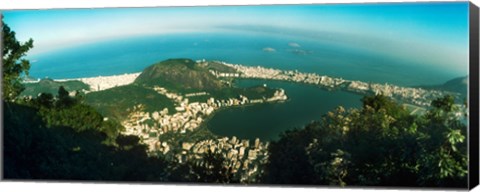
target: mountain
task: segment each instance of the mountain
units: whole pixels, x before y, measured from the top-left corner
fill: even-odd
[[[141,105],[145,106],[145,111],[150,112],[158,111],[164,108],[168,108],[169,112],[174,112],[174,105],[173,101],[151,89],[140,86],[133,84],[129,84],[131,85],[126,85],[112,88],[101,91],[88,93],[85,99],[86,103],[97,109],[101,114],[107,117],[119,120],[123,120],[127,117],[129,113],[128,109],[132,109],[136,106]]]
[[[101,91],[88,93],[85,99],[87,103],[97,109],[102,115],[119,120],[125,119],[129,113],[127,110],[139,105],[145,106],[145,112],[151,112],[161,110],[167,107],[170,113],[175,112],[173,100],[169,99],[165,96],[154,91],[153,87],[158,86],[165,88],[170,92],[174,92],[184,96],[190,93],[206,92],[198,96],[188,96],[189,102],[205,102],[212,97],[220,100],[232,98],[237,98],[241,95],[245,96],[250,99],[258,99],[269,98],[273,96],[276,90],[268,87],[258,86],[243,88],[233,87],[232,79],[226,78],[218,78],[210,72],[211,70],[223,73],[233,73],[237,70],[217,62],[196,62],[190,59],[170,59],[152,65],[144,69],[142,73],[138,76],[132,84],[117,87]]]
[[[218,78],[210,72],[214,71],[218,73],[237,73],[235,69],[216,61],[200,62],[196,62],[190,59],[170,59],[155,64],[146,68],[137,78],[134,82],[137,86],[148,87],[158,86],[166,88],[167,90],[183,94],[198,92],[208,92],[207,96],[193,97],[188,98],[193,102],[198,101],[205,102],[209,97],[213,97],[216,99],[223,99],[236,98],[240,95],[246,96],[250,99],[257,99],[268,98],[274,95],[275,90],[267,87],[256,86],[247,88],[242,88],[234,87],[232,78]]]
[[[441,86],[442,89],[447,91],[456,92],[466,95],[467,95],[468,87],[468,76],[463,76],[465,77],[459,77],[448,81],[442,85]]]
[[[153,65],[146,68],[137,78],[134,83],[145,86],[158,86],[166,88],[166,89],[182,93],[211,90],[219,90],[228,86],[209,72],[207,65],[202,65],[190,59],[169,59]]]
[[[50,93],[54,95],[56,95],[60,86],[63,86],[66,90],[71,91],[86,90],[90,89],[88,85],[82,82],[77,80],[59,82],[46,78],[48,79],[43,79],[36,83],[25,83],[25,89],[21,94],[21,96],[29,96],[36,97],[38,94],[43,93]]]
[[[456,93],[460,93],[461,95],[465,97],[467,96],[468,88],[468,76],[462,76],[464,77],[459,77],[452,79],[448,81],[443,84],[439,85],[430,85],[418,86],[419,88],[430,89],[440,90],[452,92]]]

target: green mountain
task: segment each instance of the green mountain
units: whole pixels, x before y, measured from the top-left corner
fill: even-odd
[[[162,110],[164,108],[168,108],[169,112],[175,112],[173,102],[165,96],[158,93],[151,89],[145,88],[145,87],[133,84],[121,86],[108,89],[101,91],[88,93],[85,97],[86,103],[97,109],[102,115],[119,120],[125,119],[130,112],[126,109],[133,109],[134,106],[141,105],[145,106],[145,111],[150,112]]]
[[[468,87],[468,76],[463,76],[465,77],[459,77],[448,81],[442,85],[441,84],[441,88],[447,91],[450,91],[460,93],[464,95],[467,95]]]
[[[169,90],[184,93],[213,90],[217,90],[228,87],[227,85],[218,79],[212,74],[209,71],[207,65],[201,65],[190,59],[169,59],[153,65],[146,68],[135,81],[136,84],[147,86],[158,86],[163,87]]]
[[[21,96],[29,96],[36,97],[38,94],[43,93],[49,93],[55,95],[56,95],[60,86],[63,86],[66,90],[71,91],[84,90],[88,90],[89,86],[86,84],[80,81],[76,80],[60,82],[55,81],[51,79],[43,79],[36,83],[25,83],[25,89],[21,94]]]
[[[200,101],[205,102],[208,98],[213,97],[219,99],[237,98],[239,95],[243,95],[251,99],[256,99],[267,98],[273,96],[275,90],[267,87],[257,86],[246,88],[238,88],[233,86],[233,79],[229,78],[218,78],[211,73],[211,70],[222,73],[236,73],[235,69],[217,62],[204,62],[198,63],[190,59],[169,59],[147,67],[137,78],[134,83],[141,86],[148,87],[158,86],[166,88],[170,91],[177,92],[182,94],[198,92],[206,92],[210,95],[189,98],[191,102]]]
[[[433,85],[419,86],[420,88],[429,89],[433,89],[447,91],[458,93],[465,97],[467,96],[468,88],[468,76],[462,76],[464,77],[459,77],[452,79],[448,81],[443,84],[439,85]]]

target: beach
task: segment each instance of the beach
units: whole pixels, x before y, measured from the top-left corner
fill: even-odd
[[[127,73],[119,75],[105,76],[89,77],[83,78],[61,79],[55,79],[55,81],[60,82],[62,82],[76,80],[80,81],[90,86],[90,88],[89,92],[101,91],[107,89],[119,86],[127,85],[133,83],[136,78],[140,75],[140,72],[136,73]]]

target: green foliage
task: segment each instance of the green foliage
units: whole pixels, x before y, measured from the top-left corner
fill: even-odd
[[[237,183],[240,181],[233,179],[234,176],[232,172],[232,168],[225,165],[225,158],[219,153],[213,153],[209,151],[204,155],[203,159],[204,165],[199,165],[195,164],[192,168],[193,172],[192,173],[194,177],[198,182],[213,183]]]
[[[461,123],[459,119],[456,115],[456,109],[451,96],[447,96],[434,100],[432,103],[433,108],[426,114],[423,127],[421,131],[425,133],[423,139],[425,142],[423,148],[426,152],[430,152],[428,155],[420,157],[421,162],[426,165],[419,170],[419,172],[426,176],[420,180],[423,183],[430,185],[442,185],[447,184],[456,186],[465,185],[467,183],[466,179],[468,159],[467,156],[467,143],[465,140],[465,136],[467,131],[465,124]]]
[[[367,96],[363,98],[362,99],[363,106],[364,112],[378,112],[379,110],[383,110],[388,114],[394,116],[398,116],[398,117],[407,115],[409,113],[402,107],[397,105],[393,100],[386,96],[382,95],[376,95],[372,96]],[[372,108],[374,110],[368,110],[368,108]]]
[[[26,96],[37,97],[40,93],[44,93],[57,94],[57,92],[60,86],[62,86],[67,90],[75,91],[88,90],[89,86],[80,81],[75,80],[69,81],[60,82],[54,81],[51,79],[43,79],[36,83],[24,83],[25,89],[21,94],[20,96]]]
[[[385,96],[378,95],[362,98],[364,106],[361,110],[354,109],[346,111],[341,107],[325,115],[321,121],[310,124],[304,128],[286,132],[279,141],[273,142],[269,149],[270,153],[270,160],[264,181],[271,183],[297,183],[300,176],[302,182],[306,184],[341,185],[402,186],[415,187],[419,186],[438,187],[467,187],[467,157],[465,137],[466,133],[466,126],[455,117],[455,110],[451,96],[443,97],[432,102],[433,107],[424,115],[420,116],[410,115],[407,110]],[[298,169],[303,169],[304,177],[299,173]]]
[[[206,68],[199,65],[194,61],[189,59],[169,59],[146,68],[135,81],[136,84],[147,86],[158,86],[166,88],[166,89],[180,93],[185,93],[209,90],[218,90],[227,86],[210,73]]]
[[[202,183],[239,183],[239,179],[235,177],[235,175],[232,171],[232,167],[228,166],[225,159],[222,154],[217,152],[215,153],[209,150],[209,151],[205,153],[200,161],[196,160],[191,160],[182,165],[178,166],[172,170],[172,177],[173,181],[182,181]]]
[[[3,72],[2,85],[3,85],[2,98],[3,100],[10,101],[16,99],[19,94],[23,91],[24,87],[21,82],[22,82],[22,74],[28,75],[28,71],[30,68],[30,62],[24,58],[26,54],[33,46],[33,40],[29,39],[26,43],[19,43],[15,36],[15,32],[10,29],[8,25],[3,22],[3,15],[2,17],[2,41],[3,45],[2,56],[2,68]]]
[[[440,110],[444,110],[442,111],[449,113],[447,112],[451,112],[455,109],[454,106],[454,102],[455,98],[453,96],[449,95],[446,96],[442,98],[437,99],[433,101],[432,101],[431,105],[437,109]]]
[[[78,132],[84,131],[90,129],[95,129],[101,127],[103,121],[103,117],[92,108],[86,105],[79,104],[67,107],[63,107],[58,100],[57,102],[60,106],[58,107],[50,109],[44,107],[40,108],[39,113],[44,119],[48,126],[66,126],[71,127],[75,130],[80,131]]]
[[[215,61],[210,61],[206,63],[206,68],[210,70],[213,70],[220,73],[236,73],[237,71],[236,69],[231,67]]]
[[[207,153],[201,161],[206,163],[201,165],[191,161],[181,164],[175,161],[166,161],[161,153],[151,157],[146,154],[146,146],[139,144],[140,139],[135,136],[126,136],[119,134],[121,126],[117,121],[106,120],[90,106],[82,104],[82,100],[70,97],[68,92],[61,86],[56,97],[48,93],[42,93],[39,97],[27,102],[25,107],[15,103],[5,103],[5,151],[4,164],[5,168],[4,177],[8,179],[36,179],[69,180],[120,181],[154,181],[207,182],[232,183],[238,182],[229,168],[225,168],[225,158],[220,154]],[[198,133],[203,135],[208,133]]]
[[[165,96],[157,93],[153,90],[137,85],[129,85],[121,86],[101,91],[95,92],[90,93],[85,96],[85,102],[99,111],[103,115],[107,117],[115,119],[120,121],[125,119],[129,113],[128,109],[132,110],[134,106],[136,106],[140,104],[146,106],[145,111],[150,112],[158,111],[164,108],[168,108],[170,113],[175,111],[174,107],[173,102]]]
[[[307,127],[306,127],[305,131],[294,130],[285,132],[279,141],[272,142],[269,148],[270,153],[269,162],[267,165],[264,182],[275,184],[312,184],[314,181],[314,168],[308,161],[308,157],[305,153],[305,149],[308,145],[308,141],[310,140],[312,135],[308,131],[314,131]]]
[[[104,133],[92,129],[79,132],[69,127],[63,126],[55,126],[48,128],[46,124],[42,121],[42,117],[38,115],[37,109],[12,103],[8,103],[5,110],[4,145],[4,171],[3,177],[9,179],[74,180],[109,181],[167,181],[166,170],[169,164],[160,157],[148,157],[145,152],[145,146],[133,142],[128,148],[102,144],[106,137]]]
[[[181,164],[175,161],[168,161],[160,154],[151,157],[146,154],[146,146],[139,144],[139,138],[135,136],[128,136],[118,135],[114,141],[115,145],[106,145],[104,141],[108,139],[106,132],[98,129],[87,129],[82,131],[63,125],[48,125],[44,122],[39,109],[14,103],[4,103],[5,108],[4,147],[4,170],[3,175],[5,179],[17,179],[66,180],[110,181],[173,182],[198,182],[239,183],[226,165],[224,157],[217,153],[206,153],[201,161],[205,163],[201,165],[193,161],[189,161]],[[85,122],[83,118],[74,118],[72,121]],[[109,129],[113,124],[104,128]]]
[[[57,97],[55,97],[51,94],[47,93],[41,93],[38,97],[27,103],[38,110],[39,115],[48,127],[69,127],[78,132],[81,132],[89,130],[95,130],[103,133],[107,135],[106,142],[111,144],[112,142],[123,128],[118,122],[109,120],[105,121],[102,115],[93,108],[82,103],[82,100],[77,97],[73,97],[69,96],[69,92],[60,86]]]
[[[62,86],[60,86],[58,90],[58,96],[57,107],[60,108],[65,108],[73,106],[77,101],[69,96],[69,92]]]
[[[52,108],[54,105],[54,96],[52,94],[48,93],[42,93],[32,102],[35,106],[39,106],[44,107],[48,109],[48,108]]]

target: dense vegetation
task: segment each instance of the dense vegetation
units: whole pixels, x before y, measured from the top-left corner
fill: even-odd
[[[4,179],[11,179],[69,180],[136,181],[161,181],[164,177],[166,164],[162,159],[146,157],[145,146],[137,144],[134,139],[122,136],[117,138],[118,147],[102,144],[108,138],[105,134],[94,129],[88,129],[81,131],[77,129],[62,125],[46,125],[36,108],[14,104],[5,104],[5,106],[4,123],[9,126],[4,126]],[[74,118],[73,121],[81,122],[84,118]],[[84,126],[90,126],[87,120],[82,122]]]
[[[270,183],[314,184],[331,185],[394,186],[462,187],[467,187],[467,145],[465,140],[466,130],[466,125],[461,123],[456,116],[452,97],[441,98],[432,102],[433,108],[424,115],[420,116],[410,115],[408,111],[385,96],[378,95],[363,98],[363,109],[356,109],[346,110],[341,107],[327,114],[319,121],[312,123],[301,129],[297,129],[285,132],[278,141],[274,142],[270,145],[270,161],[266,169],[265,182]]]
[[[80,96],[70,97],[68,92],[62,86],[58,90],[58,96],[54,97],[52,93],[43,93],[34,100],[22,99],[18,97],[25,88],[22,82],[24,76],[28,75],[29,61],[24,59],[26,52],[33,47],[33,41],[30,40],[22,44],[16,40],[15,33],[2,21],[2,39],[3,47],[2,54],[3,74],[2,78],[3,140],[3,175],[4,179],[83,180],[124,181],[161,181],[165,179],[165,171],[166,164],[162,159],[155,157],[147,157],[144,146],[138,144],[138,137],[116,135],[119,128],[117,123],[107,121],[91,107],[82,104]]]
[[[147,147],[139,143],[140,139],[135,136],[126,136],[117,134],[122,127],[115,121],[105,120],[94,108],[81,103],[81,98],[75,97],[70,97],[64,88],[60,87],[57,96],[45,93],[32,100],[20,100],[16,103],[4,102],[4,123],[9,126],[4,126],[4,178],[9,179],[71,180],[108,181],[169,182],[208,182],[212,181],[225,182],[233,182],[229,179],[225,179],[223,175],[228,175],[221,165],[224,160],[219,154],[206,154],[204,158],[208,165],[215,165],[209,169],[190,162],[180,164],[174,161],[166,161],[162,155],[148,156],[146,152]],[[216,170],[224,170],[217,174]]]
[[[435,100],[432,104],[433,108],[423,116],[412,116],[403,108],[384,96],[364,97],[364,108],[345,111],[342,107],[324,116],[321,121],[312,123],[303,128],[285,132],[278,141],[271,143],[269,163],[264,168],[266,173],[259,183],[282,184],[359,185],[384,186],[466,187],[467,161],[465,135],[466,127],[453,116],[454,106],[450,97]],[[213,182],[230,183],[239,181],[225,168],[220,166],[224,160],[220,154],[207,153],[204,157],[205,165],[212,165],[208,169],[192,162],[180,163],[166,161],[161,155],[153,157],[147,156],[145,146],[138,144],[139,137],[117,135],[112,143],[107,143],[109,136],[103,130],[102,117],[87,106],[78,110],[70,107],[82,104],[63,100],[59,90],[59,96],[51,102],[50,96],[40,96],[29,106],[5,102],[5,150],[4,173],[6,178],[37,179],[67,179],[121,181],[172,181]],[[91,110],[91,115],[78,115],[73,119],[68,114],[79,113]],[[42,112],[47,105],[52,105],[48,113]],[[52,123],[48,118],[57,120]],[[32,121],[21,121],[26,118]]]
[[[86,84],[80,81],[76,80],[61,82],[55,81],[51,79],[41,79],[39,82],[35,83],[28,83],[24,84],[25,88],[26,89],[21,92],[20,96],[29,96],[36,97],[41,93],[45,93],[56,94],[60,86],[64,87],[66,90],[75,91],[88,90],[89,86]]]
[[[103,115],[110,118],[113,118],[120,121],[125,119],[129,113],[128,109],[132,110],[134,106],[141,105],[145,106],[145,111],[150,112],[159,111],[166,108],[171,112],[175,112],[174,105],[172,101],[165,96],[157,93],[157,92],[151,89],[148,89],[142,86],[132,84],[130,85],[121,86],[97,92],[93,92],[86,95],[85,102],[91,106],[95,108]]]
[[[213,167],[207,168],[191,162],[181,164],[171,160],[167,161],[160,153],[153,157],[146,154],[146,146],[139,144],[140,139],[135,136],[125,136],[117,133],[122,127],[115,121],[106,120],[93,108],[81,103],[81,98],[68,96],[68,92],[61,86],[56,97],[46,93],[32,100],[18,100],[17,103],[4,102],[4,133],[4,178],[9,179],[71,180],[107,181],[170,182],[235,182],[226,176],[228,172],[221,166],[225,159],[218,154],[207,153],[204,157],[205,162]]]
[[[163,61],[146,68],[135,81],[135,83],[147,86],[159,86],[175,92],[184,93],[197,92],[203,90],[218,90],[227,87],[227,86],[210,73],[206,68],[199,65],[194,61],[190,59],[168,59],[170,60]]]
[[[30,100],[19,101],[16,103],[21,103],[27,106],[29,106],[37,110],[39,115],[48,127],[63,126],[69,127],[78,132],[81,132],[92,129],[105,134],[107,138],[106,143],[112,144],[116,138],[123,129],[123,127],[116,121],[106,119],[92,107],[83,103],[83,96],[79,94],[73,97],[69,96],[69,92],[62,86],[58,90],[58,94],[55,98],[51,93],[42,93],[37,97]]]
[[[3,22],[3,16],[0,16],[2,20],[3,25],[2,26],[2,59],[2,99],[7,101],[11,101],[14,99],[23,91],[24,87],[22,83],[22,75],[28,75],[28,71],[30,67],[30,62],[24,58],[26,54],[33,46],[33,40],[31,39],[24,43],[18,42],[15,36],[15,32],[9,28],[10,27]]]

